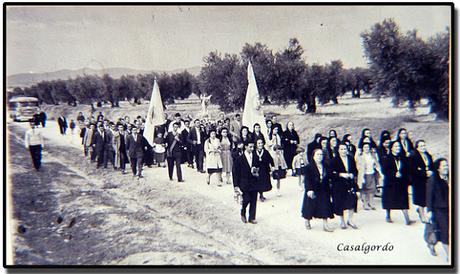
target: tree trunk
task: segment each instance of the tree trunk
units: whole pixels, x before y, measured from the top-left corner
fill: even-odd
[[[311,96],[311,95],[307,97],[306,104],[307,104],[306,111],[304,112],[309,113],[316,113],[316,100],[315,96]]]

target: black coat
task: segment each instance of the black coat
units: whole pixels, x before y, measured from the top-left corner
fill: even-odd
[[[309,163],[312,163],[313,161],[313,153],[315,149],[321,148],[321,146],[322,145],[318,144],[315,140],[307,145],[307,159]]]
[[[173,132],[169,132],[166,137],[165,139],[167,144],[167,157],[173,157],[178,158],[176,157],[181,157],[183,148],[183,141],[180,134],[179,135],[179,140],[175,139]],[[174,141],[175,143],[174,147],[173,148]]]
[[[143,158],[148,142],[145,137],[140,134],[137,134],[137,140],[135,140],[133,135],[132,134],[127,137],[126,142],[126,149],[128,152],[128,156],[131,158]]]
[[[263,153],[261,159],[255,152],[256,158],[256,166],[259,167],[259,178],[260,187],[259,191],[263,192],[270,191],[272,188],[270,175],[271,171],[271,166],[274,166],[274,162],[273,159],[270,154],[266,149],[263,149]]]
[[[260,134],[253,133],[251,137],[252,137],[252,142],[255,143],[257,143],[255,142],[259,139],[262,139],[264,143],[264,145],[266,141],[264,136],[261,132]]]
[[[67,128],[68,126],[67,121],[65,117],[59,117],[58,120],[58,124],[60,128]]]
[[[331,201],[330,180],[330,170],[324,165],[323,177],[320,181],[320,174],[317,167],[315,163],[309,163],[306,167],[306,173],[304,179],[305,192],[304,195],[302,208],[301,212],[303,218],[309,219],[313,218],[334,218]],[[316,197],[312,199],[307,196],[307,191],[313,191]]]
[[[408,194],[408,176],[409,164],[407,158],[403,156],[400,156],[401,167],[400,172],[403,177],[399,178],[396,177],[397,168],[395,159],[397,158],[392,154],[391,154],[383,159],[382,171],[384,175],[383,189],[382,202],[382,209],[409,209]]]
[[[299,137],[296,131],[295,130],[289,131],[291,130],[287,130],[285,131],[284,131],[281,138],[282,138],[282,143],[284,155],[288,169],[292,169],[292,162],[294,157],[296,153],[297,145],[299,145],[300,141]],[[295,144],[292,144],[291,141],[295,141]]]
[[[192,127],[186,139],[187,143],[191,146],[192,152],[195,153],[202,151],[204,154],[204,143],[207,138],[206,132],[200,130],[200,140],[201,144],[193,144],[193,141],[197,141],[198,139],[198,135],[196,131],[195,127]]]
[[[436,174],[428,179],[427,194],[427,207],[429,212],[430,210],[433,214],[432,220],[437,230],[437,239],[444,244],[449,244],[449,187],[446,181],[443,180]]]
[[[92,145],[97,153],[98,153],[104,150],[106,141],[105,135],[106,135],[104,131],[104,136],[102,136],[98,129],[93,134],[91,140],[91,147]]]
[[[352,157],[347,155],[348,163],[348,172],[347,172],[340,156],[333,158],[330,163],[331,174],[332,194],[333,208],[334,214],[339,215],[343,215],[343,211],[347,209],[352,209],[357,210],[357,197],[356,193],[359,189],[357,182],[357,176],[358,172],[355,161]],[[343,178],[339,176],[340,173],[353,173],[353,179],[349,179]]]
[[[413,204],[423,207],[427,206],[426,205],[426,196],[427,182],[428,178],[426,174],[427,170],[432,170],[432,166],[433,162],[432,157],[427,151],[425,155],[428,161],[428,167],[424,162],[420,152],[415,150],[409,159],[410,165],[410,181],[412,185],[412,194]]]
[[[242,192],[255,191],[260,191],[262,188],[259,183],[259,179],[251,173],[251,167],[258,167],[257,166],[257,161],[255,153],[253,153],[252,158],[252,162],[251,166],[249,164],[244,153],[237,158],[233,165],[233,177],[232,175],[234,187],[239,187]]]
[[[412,142],[409,138],[405,139],[407,140],[406,148],[404,148],[403,144],[404,142],[405,141],[398,138],[397,140],[401,143],[401,150],[404,155],[406,155],[406,157],[410,157],[414,150],[414,146]],[[407,156],[408,155],[410,156]]]

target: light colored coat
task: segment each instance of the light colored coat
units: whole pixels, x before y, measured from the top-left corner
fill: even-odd
[[[357,180],[358,181],[358,185],[362,185],[364,183],[365,177],[366,167],[366,163],[364,154],[356,154],[355,160],[358,171]],[[383,176],[382,175],[381,167],[379,163],[378,157],[375,152],[371,152],[371,156],[372,156],[375,162],[375,169],[379,176],[381,181]]]
[[[221,156],[221,147],[219,139],[215,138],[212,142],[210,138],[209,138],[205,141],[204,146],[204,150],[206,154],[206,168],[211,169],[216,169],[224,167],[222,161]]]

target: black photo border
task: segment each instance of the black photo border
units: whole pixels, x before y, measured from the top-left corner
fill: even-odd
[[[453,2],[314,2],[213,2],[86,2],[3,2],[3,9],[3,130],[3,267],[12,272],[32,272],[32,270],[56,273],[69,272],[104,272],[108,271],[119,272],[129,271],[136,272],[176,272],[212,272],[216,271],[229,272],[254,272],[258,271],[271,272],[309,272],[313,271],[328,272],[362,272],[366,271],[379,272],[384,272],[392,270],[400,270],[404,272],[457,272],[457,248],[456,235],[457,208],[456,191],[457,187],[456,160],[456,138],[457,134],[456,121],[456,78],[456,47],[457,41],[455,7]],[[355,6],[450,6],[451,23],[450,28],[451,37],[450,92],[449,96],[450,102],[449,118],[450,134],[450,145],[451,191],[451,261],[450,265],[323,265],[187,265],[124,265],[120,266],[116,265],[7,265],[6,245],[7,203],[6,185],[8,176],[7,169],[7,119],[6,106],[7,98],[6,94],[7,86],[6,82],[7,76],[7,8],[14,6],[179,6],[217,6],[221,5],[230,6]]]

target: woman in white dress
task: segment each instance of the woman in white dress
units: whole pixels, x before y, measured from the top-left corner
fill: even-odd
[[[221,157],[221,145],[219,140],[216,134],[216,129],[211,128],[209,132],[209,138],[205,141],[204,145],[204,149],[206,156],[206,167],[208,172],[206,181],[209,186],[210,182],[211,174],[217,174],[218,178],[218,186],[222,186],[222,171],[223,165]]]
[[[233,143],[230,137],[229,136],[229,131],[228,129],[224,127],[221,131],[220,143],[221,147],[221,156],[223,167],[221,171],[225,173],[226,177],[226,184],[230,184],[230,175],[232,171],[233,163],[232,156],[231,152],[233,148]]]
[[[272,130],[272,134],[269,136],[270,140],[269,145],[269,151],[274,161],[274,170],[272,174],[273,179],[277,181],[276,187],[277,185],[277,196],[281,196],[280,189],[280,180],[286,178],[287,163],[285,161],[283,149],[281,144],[282,138],[278,132],[279,128],[275,126]]]
[[[371,148],[371,142],[364,142],[362,146],[362,154],[357,154],[356,159],[358,171],[358,183],[361,187],[361,193],[363,201],[363,206],[366,211],[370,209],[375,210],[374,202],[374,198],[379,180],[383,178],[383,174],[376,154]]]

